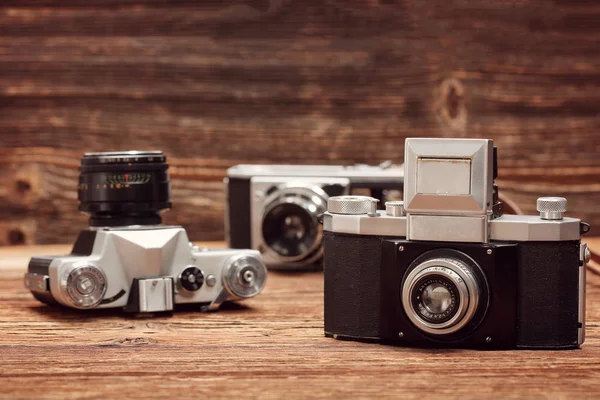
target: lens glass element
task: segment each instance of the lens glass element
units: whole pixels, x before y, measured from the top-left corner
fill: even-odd
[[[433,283],[426,287],[423,293],[423,303],[430,312],[439,314],[446,312],[452,303],[452,299],[451,292],[444,286],[438,283]]]
[[[290,202],[286,202],[277,205],[268,211],[263,219],[262,228],[263,237],[267,246],[279,255],[286,257],[296,257],[304,254],[310,251],[314,246],[319,237],[319,225],[315,215],[312,214],[310,210],[298,204]]]
[[[414,287],[412,295],[413,307],[420,317],[429,322],[434,323],[442,323],[447,321],[453,317],[458,309],[458,305],[460,304],[460,300],[456,286],[448,279],[441,276],[432,275],[420,280]]]

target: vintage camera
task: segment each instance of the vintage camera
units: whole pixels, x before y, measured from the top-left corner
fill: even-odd
[[[382,200],[401,193],[403,185],[403,169],[387,162],[377,166],[358,165],[352,166],[284,165],[239,165],[228,169],[228,176],[225,180],[227,195],[226,225],[228,244],[234,248],[252,248],[260,251],[267,267],[281,269],[321,269],[322,254],[322,227],[319,221],[319,216],[326,211],[327,200],[333,196],[355,193],[367,194]]]
[[[110,308],[122,307],[127,312],[139,313],[172,311],[177,306],[186,304],[201,310],[215,309],[224,301],[250,298],[260,293],[265,284],[267,273],[259,252],[254,250],[212,249],[199,248],[191,244],[184,229],[179,226],[162,226],[159,212],[171,207],[168,168],[165,155],[161,152],[88,153],[84,155],[81,162],[78,192],[80,211],[90,214],[90,227],[79,234],[71,254],[63,256],[32,257],[24,282],[35,298],[45,303],[56,303],[77,309]]]
[[[566,199],[553,197],[539,198],[536,205],[541,216],[504,215],[494,180],[496,176],[496,153],[492,140],[474,139],[435,139],[409,138],[405,145],[404,202],[387,202],[385,211],[376,211],[376,199],[359,196],[343,196],[328,199],[328,211],[324,216],[325,334],[332,337],[410,346],[489,348],[558,349],[578,348],[583,342],[585,326],[585,265],[589,258],[588,246],[579,239],[590,228],[578,219],[563,217],[566,207]]]

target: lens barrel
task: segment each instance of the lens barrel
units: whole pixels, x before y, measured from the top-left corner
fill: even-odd
[[[81,159],[78,193],[79,210],[90,215],[89,226],[157,225],[162,222],[159,212],[171,208],[170,197],[170,182],[167,170],[168,166],[165,155],[160,151],[128,151],[124,152],[87,153]]]
[[[478,324],[487,308],[488,300],[487,283],[485,277],[478,264],[466,254],[452,249],[439,249],[424,254],[412,263],[405,275],[402,288],[402,304],[406,314],[415,327],[427,334],[437,337],[461,333]]]
[[[327,194],[319,187],[290,184],[285,184],[277,188],[265,201],[266,206],[263,212],[261,229],[262,239],[267,251],[280,260],[286,262],[295,262],[308,260],[321,250],[322,234],[322,227],[318,220],[318,215],[326,211]]]

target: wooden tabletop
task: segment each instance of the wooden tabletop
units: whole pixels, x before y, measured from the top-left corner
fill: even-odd
[[[497,397],[565,398],[600,397],[600,275],[588,274],[587,340],[581,350],[563,351],[505,351],[429,350],[386,346],[333,340],[323,336],[323,281],[321,273],[271,273],[263,294],[240,305],[231,305],[213,313],[182,312],[173,315],[148,318],[133,317],[119,311],[79,312],[39,304],[23,286],[22,276],[31,255],[66,253],[70,249],[65,246],[5,247],[0,254],[0,398],[114,398],[133,397],[156,398],[254,397],[267,398],[346,397],[350,398],[391,396],[404,398],[442,396],[468,398]],[[586,241],[600,250],[600,239]]]

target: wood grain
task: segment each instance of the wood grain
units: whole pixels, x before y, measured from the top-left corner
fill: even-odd
[[[19,246],[0,250],[0,350],[2,357],[0,368],[0,398],[163,398],[167,397],[254,398],[382,398],[550,398],[554,399],[593,398],[600,396],[600,275],[588,274],[587,338],[582,350],[562,351],[512,351],[424,350],[340,341],[323,337],[323,282],[321,273],[284,274],[271,272],[265,291],[260,296],[236,306],[232,305],[213,313],[180,312],[170,317],[134,318],[117,311],[86,313],[49,307],[36,302],[22,286],[22,276],[29,257],[34,254],[66,252],[67,246]],[[593,248],[600,249],[600,239],[587,240]]]
[[[77,1],[40,0],[6,0],[0,7],[0,244],[70,242],[86,221],[76,211],[75,191],[78,159],[84,151],[164,149],[173,165],[174,209],[166,220],[183,224],[194,240],[218,240],[223,238],[223,191],[220,182],[227,167],[237,163],[378,163],[386,159],[401,163],[405,137],[416,136],[493,138],[500,150],[500,188],[530,214],[539,195],[563,195],[569,199],[571,214],[595,225],[600,224],[600,101],[599,5],[585,2],[489,1],[462,2],[354,1],[230,0],[226,1],[106,0]]]

